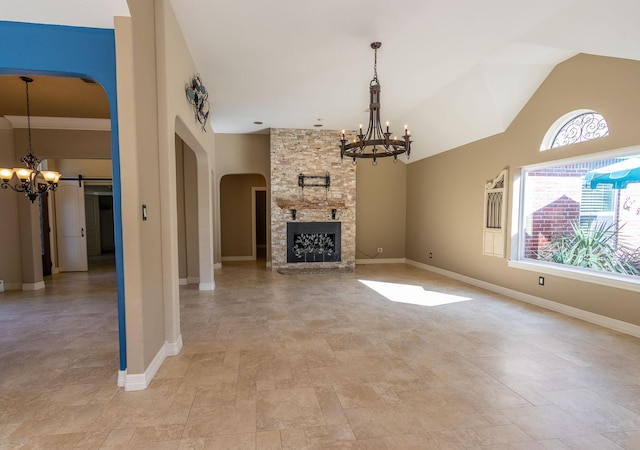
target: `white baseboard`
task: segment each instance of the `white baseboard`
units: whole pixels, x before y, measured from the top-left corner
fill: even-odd
[[[17,290],[21,290],[22,288],[22,283],[6,283],[5,281],[4,286],[4,290],[6,291]]]
[[[45,284],[44,280],[36,283],[23,283],[22,286],[22,290],[25,291],[34,291],[38,290],[43,289],[45,288]]]
[[[126,370],[118,372],[118,378],[117,382],[119,387],[124,387],[126,391],[134,391],[143,390],[147,388],[167,356],[175,356],[179,354],[183,346],[182,336],[180,335],[177,341],[172,343],[166,341],[147,368],[143,374],[128,374]]]
[[[202,291],[211,291],[215,290],[215,282],[210,282],[212,283],[200,283],[199,286],[199,290]]]
[[[184,278],[179,278],[179,286],[184,286],[188,284],[188,279]]]
[[[257,259],[253,256],[224,256],[226,257],[221,257],[221,261],[224,262],[249,261],[254,261]]]
[[[640,338],[640,326],[586,311],[566,305],[514,290],[479,280],[453,272],[410,260],[406,260],[407,264],[429,271],[475,286],[500,294],[531,304],[560,313],[616,331]]]
[[[356,259],[356,265],[379,264],[402,264],[406,263],[406,258],[375,258],[373,259]]]
[[[166,355],[169,356],[175,356],[179,354],[183,346],[182,336],[180,334],[177,341],[172,343],[166,342],[165,340]]]
[[[140,374],[126,374],[124,384],[125,391],[137,391],[146,389],[164,361],[167,355],[166,342],[158,352],[144,372]]]
[[[213,268],[216,269],[220,269],[222,268],[222,264],[220,263],[214,263],[214,264]]]

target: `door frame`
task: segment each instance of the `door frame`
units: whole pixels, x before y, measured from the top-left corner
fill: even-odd
[[[257,242],[256,235],[257,231],[256,226],[256,200],[257,192],[265,192],[265,201],[267,208],[269,203],[266,201],[267,191],[266,185],[265,187],[252,187],[252,197],[251,195],[252,203],[252,258],[254,261],[257,260]],[[267,217],[265,217],[265,229],[266,227],[266,221]],[[265,209],[265,216],[267,216],[266,212],[268,208]]]
[[[113,197],[113,179],[99,179],[88,177],[83,177],[82,182],[85,187],[85,191],[87,186],[110,186],[112,194],[110,195]],[[86,209],[85,211],[85,224],[86,222]],[[114,224],[114,232],[115,230],[115,222]],[[85,194],[85,198],[87,194],[86,191]],[[115,248],[115,241],[114,246]]]

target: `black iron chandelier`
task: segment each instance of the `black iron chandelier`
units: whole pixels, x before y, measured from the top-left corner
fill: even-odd
[[[370,47],[374,49],[374,76],[370,83],[370,95],[369,122],[366,134],[364,133],[362,123],[359,128],[359,132],[351,142],[347,142],[345,135],[345,130],[342,130],[341,141],[341,159],[352,158],[354,165],[357,158],[373,158],[373,165],[377,165],[377,158],[393,156],[396,163],[398,155],[405,153],[409,158],[411,147],[410,132],[405,124],[404,135],[400,138],[393,136],[389,129],[389,122],[386,122],[386,131],[383,130],[380,118],[380,94],[381,88],[377,73],[377,51],[381,46],[381,42],[373,42]]]
[[[22,75],[20,79],[25,82],[26,92],[27,116],[28,138],[28,153],[19,160],[25,165],[25,168],[0,168],[0,186],[4,189],[10,188],[16,192],[23,193],[32,203],[42,194],[50,190],[55,192],[61,173],[54,171],[40,171],[39,166],[41,161],[33,154],[31,137],[30,116],[29,89],[29,83],[33,82],[33,79]],[[17,180],[14,184],[10,183],[14,174]]]

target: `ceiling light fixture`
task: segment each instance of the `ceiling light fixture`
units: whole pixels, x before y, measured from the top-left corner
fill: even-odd
[[[39,166],[41,161],[33,154],[32,147],[30,120],[29,83],[33,82],[33,79],[22,75],[20,79],[25,82],[26,92],[27,116],[28,138],[28,153],[19,160],[27,167],[25,168],[0,168],[0,186],[4,189],[10,188],[17,192],[24,193],[27,198],[33,203],[40,195],[50,190],[55,192],[61,173],[54,171],[40,171]],[[14,184],[10,184],[14,174],[18,181]]]
[[[397,162],[397,156],[404,153],[409,157],[411,148],[410,134],[406,124],[403,137],[398,138],[389,131],[389,122],[386,122],[386,132],[384,132],[380,121],[380,94],[381,88],[377,74],[377,51],[381,46],[381,42],[373,42],[370,47],[374,49],[374,76],[370,83],[369,125],[365,134],[361,123],[358,133],[352,142],[347,142],[344,129],[341,136],[341,159],[352,158],[355,165],[357,158],[373,158],[373,165],[377,165],[377,158],[394,156],[394,162]]]

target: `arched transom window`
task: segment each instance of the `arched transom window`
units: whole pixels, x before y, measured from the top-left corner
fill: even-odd
[[[546,134],[541,147],[541,151],[587,141],[604,137],[609,135],[608,124],[602,115],[594,111],[588,110],[578,110],[565,115],[556,121],[549,129]]]

